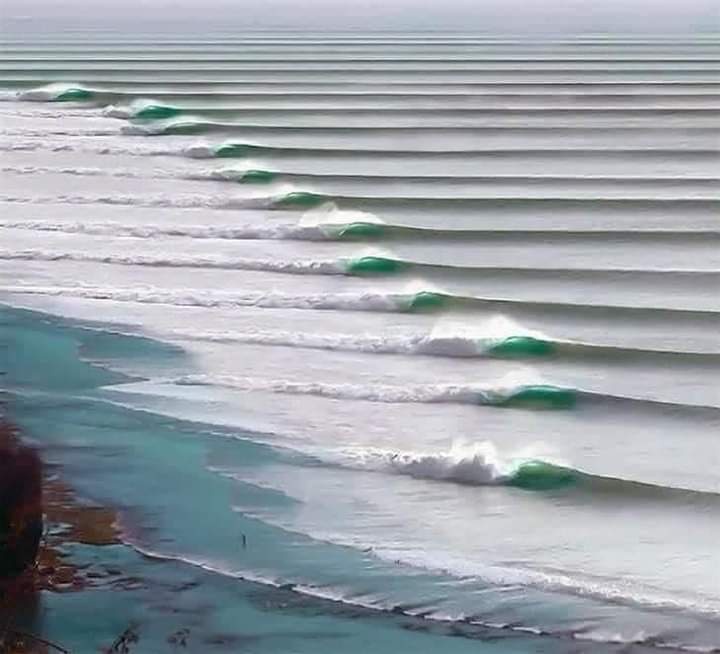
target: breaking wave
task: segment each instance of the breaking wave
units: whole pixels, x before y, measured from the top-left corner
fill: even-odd
[[[401,386],[385,385],[340,384],[252,378],[224,375],[213,375],[197,374],[184,376],[173,381],[178,385],[201,386],[218,386],[243,391],[265,392],[296,395],[308,395],[336,399],[355,400],[386,403],[452,403],[539,409],[570,409],[576,404],[577,393],[572,389],[539,383],[517,383],[512,375],[495,385],[477,384],[421,384]]]
[[[415,283],[410,283],[405,291],[394,292],[370,291],[358,293],[327,293],[293,294],[276,291],[239,293],[215,291],[210,292],[191,289],[167,290],[149,287],[136,288],[100,287],[87,285],[71,286],[2,286],[0,290],[15,293],[77,297],[108,300],[184,306],[231,307],[248,306],[323,310],[398,312],[428,312],[455,308],[466,309],[490,307],[499,310],[511,306],[526,307],[538,310],[589,313],[596,311],[604,313],[609,310],[630,315],[666,317],[688,317],[716,321],[720,312],[703,310],[572,303],[565,303],[457,296],[432,290],[423,290]]]
[[[277,331],[250,331],[246,332],[228,331],[193,331],[173,330],[172,335],[193,340],[205,340],[215,342],[237,343],[325,350],[358,352],[378,354],[404,354],[468,358],[483,356],[516,357],[551,356],[556,350],[556,345],[552,341],[527,335],[516,335],[504,337],[474,337],[459,335],[418,334],[403,336],[383,336],[344,334],[329,334]]]
[[[508,485],[533,490],[548,490],[566,487],[578,483],[584,475],[577,470],[531,457],[525,456],[503,458],[493,443],[485,441],[478,443],[453,443],[449,450],[438,452],[418,452],[400,451],[371,447],[359,447],[333,451],[324,455],[326,462],[357,469],[406,475],[417,478],[452,482],[470,485]]]
[[[91,102],[97,99],[96,92],[81,85],[58,82],[32,89],[15,92],[15,98],[22,101],[47,102]]]

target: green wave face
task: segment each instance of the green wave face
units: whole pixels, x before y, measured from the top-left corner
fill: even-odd
[[[134,113],[134,118],[148,120],[165,119],[181,115],[182,109],[169,105],[150,104],[143,107]]]
[[[87,89],[77,88],[70,88],[65,90],[56,96],[55,95],[54,101],[63,102],[76,102],[92,100],[93,98],[93,93]]]
[[[248,170],[241,175],[240,181],[244,183],[269,183],[275,180],[277,176],[276,173],[265,170]]]
[[[215,156],[219,158],[242,158],[248,156],[252,147],[244,144],[224,144],[215,149]]]
[[[442,294],[429,291],[423,291],[414,295],[407,308],[411,311],[431,311],[441,309],[446,303],[447,297]]]
[[[292,192],[285,195],[284,197],[277,201],[276,205],[281,207],[298,208],[309,208],[316,207],[324,203],[327,198],[321,195],[307,192]]]
[[[349,262],[346,268],[347,273],[353,275],[368,275],[391,274],[398,273],[406,267],[404,263],[390,258],[370,256],[366,256]]]
[[[360,240],[381,238],[384,234],[384,229],[382,224],[362,222],[351,223],[340,228],[336,235],[337,238],[344,239],[355,239]]]
[[[524,387],[498,403],[498,406],[537,409],[569,409],[574,407],[576,403],[576,395],[573,390],[546,385],[532,385]]]
[[[492,346],[487,352],[493,356],[506,357],[536,357],[551,356],[555,351],[554,343],[528,336],[511,336]]]
[[[207,127],[205,124],[197,122],[178,122],[180,123],[171,124],[164,126],[162,133],[170,135],[189,135],[198,134],[206,131]]]
[[[542,461],[534,460],[521,464],[508,480],[507,485],[524,489],[539,491],[561,489],[576,484],[578,480],[575,472],[569,469],[547,463]]]

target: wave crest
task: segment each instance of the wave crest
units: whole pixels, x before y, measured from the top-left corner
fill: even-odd
[[[405,475],[417,478],[451,482],[469,485],[508,485],[530,490],[554,490],[575,484],[582,474],[570,468],[527,456],[502,457],[493,443],[485,441],[477,443],[453,443],[449,450],[437,452],[419,452],[399,451],[370,447],[349,448],[330,456],[329,462],[358,469]]]
[[[87,88],[80,85],[67,83],[53,83],[40,87],[18,92],[16,96],[18,100],[24,101],[45,102],[86,102],[95,99],[95,92]]]
[[[186,386],[218,386],[246,392],[264,392],[297,395],[305,395],[336,399],[390,403],[453,403],[534,409],[568,409],[573,407],[576,401],[576,391],[552,385],[516,381],[518,375],[510,375],[494,385],[461,383],[453,384],[420,384],[401,386],[379,384],[373,385],[342,383],[302,382],[291,380],[266,379],[221,375],[192,374],[173,380],[176,384]]]

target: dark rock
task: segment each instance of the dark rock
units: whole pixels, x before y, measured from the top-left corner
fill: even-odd
[[[42,465],[38,454],[31,448],[21,445],[14,430],[6,423],[0,423],[0,580],[14,578],[35,564],[43,531],[42,482]]]

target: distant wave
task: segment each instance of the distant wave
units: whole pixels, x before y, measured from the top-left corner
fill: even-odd
[[[177,106],[163,103],[148,99],[138,99],[127,105],[112,105],[106,106],[103,110],[103,114],[107,116],[126,119],[145,120],[164,120],[176,117],[184,113],[183,109]]]
[[[622,230],[589,229],[582,231],[531,229],[453,229],[417,227],[379,222],[319,222],[312,224],[297,223],[271,224],[259,222],[232,225],[130,224],[112,221],[94,222],[56,222],[49,220],[0,220],[0,227],[38,231],[146,238],[161,236],[181,236],[198,239],[235,239],[239,240],[270,239],[319,241],[329,240],[370,241],[400,239],[404,240],[423,239],[434,242],[461,240],[536,242],[551,240],[564,242],[590,239],[594,241],[612,240],[666,242],[691,241],[705,242],[709,239],[720,240],[720,230],[697,229],[685,230],[666,229]]]
[[[144,195],[117,194],[40,196],[0,195],[0,201],[11,203],[42,204],[61,202],[71,204],[105,204],[168,207],[205,207],[218,209],[267,208],[307,210],[325,205],[339,205],[350,208],[366,208],[370,210],[398,207],[410,208],[427,207],[470,209],[496,206],[501,204],[505,207],[520,207],[544,205],[560,210],[574,208],[583,209],[613,208],[703,211],[715,213],[719,200],[712,198],[685,198],[651,199],[647,197],[610,198],[598,197],[507,197],[503,195],[473,198],[401,197],[375,197],[326,194],[304,191],[276,192],[269,194],[229,197],[225,194],[212,195],[186,194],[166,194]]]
[[[711,148],[695,148],[669,149],[665,147],[615,148],[598,148],[576,147],[559,148],[535,147],[486,148],[426,149],[388,149],[365,147],[359,143],[356,149],[340,147],[323,147],[319,148],[278,146],[252,143],[225,143],[215,144],[199,143],[184,147],[163,146],[161,142],[121,143],[96,143],[50,142],[46,140],[48,132],[32,131],[28,134],[23,134],[24,138],[34,138],[39,140],[19,141],[15,138],[10,142],[0,145],[0,151],[61,151],[103,154],[122,154],[134,156],[178,156],[196,159],[240,159],[265,155],[277,157],[347,158],[355,156],[400,159],[429,157],[441,160],[471,157],[490,158],[494,157],[563,156],[619,156],[637,158],[690,157],[715,160],[718,151]],[[115,129],[98,135],[110,136],[118,134]]]
[[[74,84],[61,82],[58,82],[27,90],[18,91],[15,95],[16,99],[26,101],[49,102],[90,102],[96,99],[96,92],[91,89],[78,84]]]
[[[344,223],[327,224],[326,229],[328,236],[339,240],[362,241],[397,239],[419,239],[431,241],[443,240],[495,240],[532,241],[536,240],[573,241],[580,239],[591,239],[596,242],[604,239],[641,240],[665,240],[690,239],[702,241],[720,238],[720,230],[634,229],[600,229],[590,228],[582,230],[552,229],[516,229],[511,226],[505,229],[461,229],[425,227],[386,223],[357,221]]]
[[[290,184],[314,183],[328,181],[372,185],[408,182],[427,184],[471,184],[475,183],[502,184],[510,183],[522,185],[552,183],[581,184],[587,186],[610,184],[617,186],[643,186],[649,184],[681,187],[685,184],[702,185],[714,190],[720,183],[720,177],[695,177],[685,176],[659,177],[579,175],[529,175],[525,176],[495,175],[470,176],[464,175],[411,175],[313,174],[254,168],[239,168],[235,167],[198,170],[187,168],[172,170],[158,168],[146,170],[77,166],[17,166],[7,165],[0,168],[0,172],[24,175],[53,173],[69,175],[188,180],[195,181],[222,181],[252,184],[268,184],[274,182],[282,182]],[[347,236],[353,231],[361,232],[362,224],[342,226]],[[412,234],[412,230],[408,228],[405,233]]]
[[[708,277],[713,280],[720,272],[713,270],[657,268],[585,268],[565,267],[561,268],[520,266],[474,266],[428,263],[368,254],[368,255],[342,261],[345,274],[359,276],[380,276],[397,274],[407,272],[424,272],[436,271],[446,273],[455,273],[467,276],[475,274],[492,274],[519,277],[526,276],[539,277],[543,275],[560,276],[572,276],[576,278],[581,276],[608,277],[653,277],[669,275],[678,276]]]
[[[432,290],[409,289],[405,292],[390,292],[372,291],[349,293],[290,294],[277,291],[239,293],[188,289],[171,291],[157,288],[129,288],[84,286],[0,286],[0,291],[20,293],[157,304],[167,304],[180,306],[233,307],[249,306],[319,310],[402,312],[428,312],[456,308],[462,309],[487,308],[502,310],[512,307],[545,312],[591,314],[597,312],[606,315],[610,310],[613,314],[640,317],[655,317],[663,320],[688,318],[695,322],[706,319],[714,324],[720,321],[720,311],[619,305],[571,303],[457,296]]]
[[[638,127],[621,127],[569,125],[540,126],[536,125],[503,125],[499,124],[483,126],[448,125],[438,126],[419,125],[411,126],[374,125],[357,126],[348,124],[344,126],[324,126],[292,124],[276,124],[225,122],[197,115],[181,115],[167,120],[153,121],[137,121],[122,126],[120,130],[121,134],[150,136],[169,135],[191,135],[213,133],[229,134],[235,132],[243,133],[248,131],[285,134],[291,132],[301,132],[307,134],[383,134],[396,133],[410,135],[425,132],[454,135],[487,133],[526,134],[541,132],[545,134],[551,133],[576,135],[613,132],[626,132],[631,135],[645,132],[651,135],[661,129],[656,126]],[[692,127],[679,128],[675,127],[664,127],[664,131],[674,131],[691,132],[697,135],[706,133],[710,139],[717,135],[717,130],[703,125],[697,125]]]
[[[500,275],[511,277],[574,276],[591,276],[595,278],[657,277],[674,276],[692,277],[700,282],[705,278],[712,283],[718,281],[719,272],[707,270],[671,269],[625,269],[603,268],[594,269],[568,268],[510,267],[485,266],[481,267],[428,264],[377,256],[365,256],[357,258],[290,260],[235,257],[226,255],[169,254],[131,254],[111,253],[103,254],[95,252],[30,249],[0,250],[0,260],[68,261],[89,262],[136,266],[206,268],[277,272],[295,274],[370,276],[392,275],[404,272],[439,271],[459,273],[466,277],[474,275]]]

